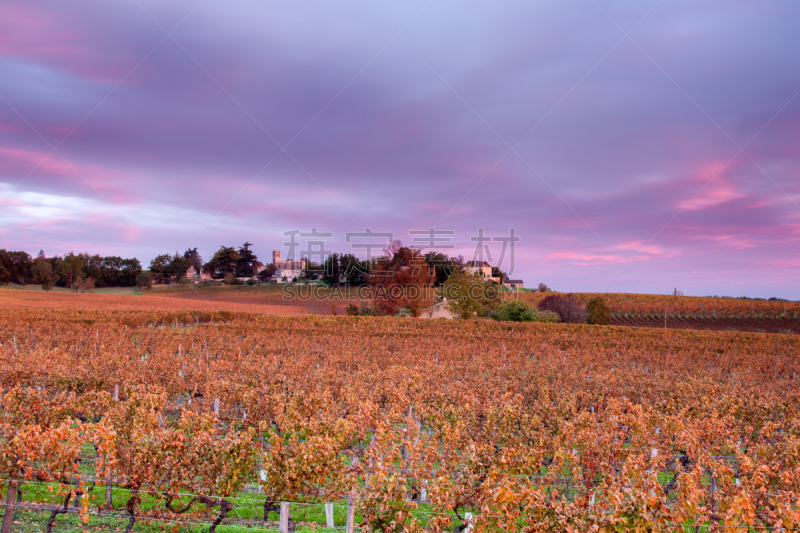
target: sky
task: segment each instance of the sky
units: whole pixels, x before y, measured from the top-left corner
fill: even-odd
[[[246,1],[66,0],[57,2],[0,2],[0,248],[59,255],[72,251],[140,258],[145,267],[154,256],[196,247],[207,260],[217,248],[251,242],[260,259],[268,260],[274,248],[288,254],[292,231],[298,252],[317,248],[365,256],[365,243],[379,250],[388,237],[357,237],[356,233],[390,233],[404,243],[494,263],[531,287],[543,282],[555,290],[666,293],[676,288],[686,294],[800,298],[800,3],[794,1],[587,0],[496,2],[434,0]],[[435,230],[436,247],[420,232]]]

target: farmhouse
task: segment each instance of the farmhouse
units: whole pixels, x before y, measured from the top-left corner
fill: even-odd
[[[501,283],[501,278],[492,275],[492,267],[487,261],[473,261],[475,260],[466,262],[464,267],[464,271],[469,274],[475,276],[485,279],[487,281],[493,281],[497,283]],[[518,289],[524,288],[524,282],[520,279],[511,280],[506,277],[502,281],[503,285],[513,288]]]
[[[503,281],[503,285],[513,288],[518,289],[524,288],[524,284],[523,280],[519,279],[512,280],[507,278]]]
[[[202,270],[202,272],[198,272],[194,266],[190,266],[186,271],[185,275],[187,279],[191,282],[196,283],[202,281],[207,281],[212,279],[211,273],[207,270]]]
[[[484,261],[473,261],[475,260],[466,262],[464,267],[464,271],[471,275],[488,279],[492,277],[492,267],[488,262]]]
[[[197,281],[200,279],[200,275],[197,271],[194,266],[190,266],[186,271],[185,275],[188,280],[191,281]]]

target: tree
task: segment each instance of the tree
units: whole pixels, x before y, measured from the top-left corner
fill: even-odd
[[[611,324],[611,310],[601,297],[593,297],[587,304],[586,309],[589,314],[587,321],[588,324],[603,325]]]
[[[300,276],[301,279],[310,280],[315,280],[320,278],[323,272],[323,266],[313,261],[306,257],[302,258],[306,260],[306,268],[302,272]]]
[[[11,276],[9,272],[6,268],[1,262],[0,264],[0,285],[9,283],[11,280]]]
[[[184,258],[188,259],[197,272],[200,273],[202,269],[203,263],[202,257],[197,250],[197,248],[187,248],[183,255]]]
[[[180,255],[176,252],[170,262],[168,266],[168,270],[169,274],[175,276],[179,279],[186,276],[186,271],[192,266],[193,266],[190,260]]]
[[[152,274],[149,272],[140,272],[136,278],[136,285],[139,290],[142,291],[152,288]]]
[[[551,290],[548,286],[543,283],[539,283],[538,287],[538,291],[541,292],[550,292]]]
[[[163,254],[155,257],[150,263],[149,270],[153,276],[155,282],[158,283],[160,282],[169,275],[169,266],[173,258],[168,254]]]
[[[485,282],[480,278],[469,275],[460,269],[446,280],[442,292],[446,301],[445,306],[451,313],[460,318],[467,319],[477,316],[483,316],[492,306],[492,300],[499,301],[500,293],[497,287]]]
[[[277,267],[274,263],[270,263],[258,274],[258,278],[263,281],[267,281],[271,279],[277,271]]]
[[[0,248],[0,262],[8,273],[9,281],[24,285],[32,281],[32,272],[31,274],[32,262],[31,257],[25,251],[7,251]]]
[[[435,276],[419,250],[403,247],[399,241],[395,241],[386,249],[387,253],[392,252],[393,256],[385,256],[370,272],[368,280],[372,288],[376,312],[380,315],[395,316],[400,310],[405,308],[415,317],[420,316],[423,310],[433,302],[433,284]]]
[[[74,282],[85,277],[84,268],[84,263],[81,257],[71,252],[66,256],[65,256],[61,265],[61,270],[60,275],[65,282],[66,286],[71,287]]]
[[[339,254],[335,253],[327,257],[323,265],[323,269],[321,278],[329,285],[332,286],[339,285],[342,279],[342,271],[340,263],[340,258]]]
[[[95,286],[95,281],[93,277],[89,276],[77,280],[71,284],[71,290],[74,292],[78,292],[83,293],[88,292],[93,293]]]
[[[538,303],[538,308],[542,310],[552,311],[558,314],[562,322],[569,323],[585,323],[587,319],[588,315],[584,307],[572,293],[565,295],[559,295],[555,294],[547,296]]]
[[[130,259],[126,259],[122,260],[119,274],[117,279],[117,283],[119,286],[128,287],[136,285],[138,276],[142,273],[142,269],[141,264],[138,259],[134,258]]]
[[[344,254],[339,258],[340,272],[342,277],[347,281],[348,285],[355,286],[367,285],[367,276],[369,272],[369,263],[360,261],[354,254]]]
[[[254,268],[258,262],[256,254],[249,248],[253,243],[245,242],[238,250],[239,259],[237,260],[236,269],[236,276],[247,277],[255,275]]]
[[[446,254],[437,252],[430,252],[424,255],[426,261],[435,271],[435,277],[434,286],[442,286],[446,280],[457,270],[463,266],[463,257],[453,258],[448,257]]]
[[[209,270],[214,277],[223,277],[230,273],[235,273],[237,269],[238,263],[241,257],[237,251],[232,247],[226,247],[222,246],[214,255],[207,265]]]
[[[102,259],[101,271],[98,280],[98,286],[119,286],[122,275],[123,259],[118,256],[109,256]]]
[[[84,268],[85,278],[92,277],[96,282],[100,280],[100,286],[104,286],[103,279],[103,259],[99,254],[91,255],[87,253],[83,253],[78,256],[83,260]]]
[[[53,287],[57,279],[57,277],[50,262],[45,258],[41,257],[37,257],[32,268],[35,283],[40,283],[43,290],[48,291]]]

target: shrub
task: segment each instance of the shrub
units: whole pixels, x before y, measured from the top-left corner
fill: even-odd
[[[543,283],[539,283],[538,287],[538,291],[541,292],[550,292],[551,290],[548,286]]]
[[[359,308],[354,304],[349,304],[346,308],[346,314],[349,316],[359,316],[360,312],[359,313]]]
[[[146,290],[152,288],[152,275],[148,272],[142,272],[137,275],[136,281],[136,285],[139,290]]]
[[[360,311],[360,315],[363,316],[375,316],[376,314],[375,312],[369,304],[368,302],[363,302]]]
[[[236,278],[235,274],[231,273],[228,273],[224,278],[224,283],[227,285],[238,285],[242,283]]]
[[[585,323],[587,319],[588,315],[584,307],[572,293],[565,295],[558,295],[554,294],[546,297],[539,302],[538,307],[541,310],[556,312],[563,323]]]
[[[183,285],[188,285],[189,283],[189,279],[185,276],[181,276],[177,281],[178,284]]]
[[[508,321],[525,322],[532,321],[533,315],[532,309],[524,302],[519,300],[510,300],[500,304],[496,310],[491,314],[492,318],[496,318],[497,320]]]
[[[586,309],[589,314],[587,321],[588,324],[603,325],[611,324],[611,310],[601,297],[593,297],[587,304]]]
[[[71,284],[71,288],[72,292],[78,292],[83,293],[88,292],[93,293],[95,286],[95,280],[90,276],[83,279],[78,279]]]
[[[253,279],[249,279],[246,281],[246,285],[252,286],[257,285],[259,284],[258,280]]]
[[[556,313],[532,308],[522,301],[518,300],[512,300],[501,303],[490,315],[493,319],[503,321],[530,322],[560,322],[560,317]]]
[[[500,303],[500,293],[497,285],[486,284],[483,279],[467,275],[463,272],[457,271],[447,278],[442,289],[442,294],[446,300],[445,306],[450,313],[462,319],[469,319],[475,316],[483,316]]]

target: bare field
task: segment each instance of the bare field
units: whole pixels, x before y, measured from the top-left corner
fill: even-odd
[[[10,288],[0,291],[0,309],[66,309],[99,311],[108,310],[133,311],[137,310],[154,311],[179,311],[183,310],[243,312],[286,316],[312,314],[345,314],[345,307],[351,303],[361,304],[359,299],[347,299],[344,294],[322,287],[315,288],[314,296],[309,292],[302,293],[302,288],[296,287],[296,296],[292,298],[286,296],[281,285],[261,286],[223,286],[207,287],[185,286],[158,286],[141,294],[126,293],[110,294],[97,290],[93,293],[74,293],[65,291],[17,290]]]
[[[309,313],[302,306],[273,303],[274,299],[225,299],[207,297],[205,293],[188,294],[177,294],[171,291],[157,291],[140,295],[127,295],[88,293],[50,292],[19,290],[0,290],[0,309],[52,309],[98,311],[223,311],[256,313],[274,315],[300,315]]]

